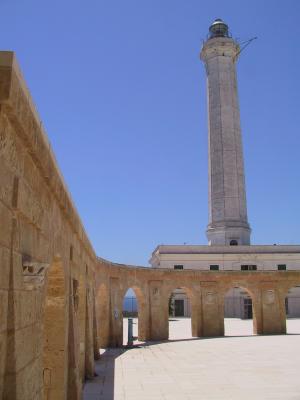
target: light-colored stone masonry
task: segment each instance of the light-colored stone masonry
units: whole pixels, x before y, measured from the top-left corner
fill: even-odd
[[[96,257],[67,190],[44,132],[12,52],[0,52],[0,258],[1,262],[0,291],[0,399],[79,399],[84,376],[93,374],[94,351],[93,300]]]
[[[233,286],[240,286],[252,293],[256,333],[285,333],[284,299],[288,289],[300,283],[300,271],[259,271],[255,272],[223,271],[218,272],[189,270],[181,271],[140,268],[114,264],[96,257],[58,168],[56,161],[12,52],[0,52],[0,326],[0,400],[75,400],[81,398],[83,380],[94,374],[94,357],[99,357],[98,346],[122,346],[122,300],[128,288],[133,288],[137,294],[139,311],[139,339],[163,340],[168,338],[168,299],[172,290],[178,287],[184,287],[191,297],[192,315],[192,332],[194,336],[215,336],[224,334],[223,312],[224,292]]]
[[[188,295],[191,303],[191,313],[192,333],[194,337],[224,336],[224,298],[227,291],[234,287],[240,287],[249,292],[253,303],[253,314],[254,332],[258,334],[278,334],[286,332],[285,298],[289,289],[300,283],[300,271],[216,271],[155,269],[136,267],[128,268],[128,266],[110,263],[104,260],[99,260],[99,270],[96,277],[98,315],[101,315],[101,323],[105,325],[99,331],[99,340],[102,347],[111,346],[120,346],[123,342],[123,329],[122,306],[124,296],[129,288],[134,288],[137,298],[139,317],[139,340],[168,340],[168,331],[169,299],[173,290],[177,288],[183,288]]]
[[[250,245],[250,229],[247,218],[246,196],[242,142],[240,123],[240,118],[235,64],[240,50],[238,43],[229,37],[211,37],[204,43],[200,56],[205,64],[207,76],[208,118],[209,176],[209,222],[207,232],[209,243],[215,245],[230,244],[233,239],[240,245]]]

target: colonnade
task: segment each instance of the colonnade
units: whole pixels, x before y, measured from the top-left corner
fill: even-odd
[[[169,338],[169,299],[173,290],[179,288],[184,289],[191,302],[192,337],[215,337],[224,335],[224,300],[226,292],[233,287],[241,287],[251,295],[253,310],[253,326],[255,334],[286,334],[285,298],[289,288],[294,286],[300,282],[300,274],[296,271],[281,272],[275,271],[262,272],[256,271],[195,271],[189,270],[181,271],[115,266],[111,265],[106,271],[107,275],[98,293],[96,300],[99,318],[98,325],[99,329],[98,333],[101,346],[120,347],[123,343],[123,321],[122,308],[124,296],[128,288],[134,289],[137,297],[139,320],[139,340],[161,341]]]

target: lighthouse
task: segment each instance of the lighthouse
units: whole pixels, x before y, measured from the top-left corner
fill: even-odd
[[[209,185],[209,221],[206,233],[210,245],[249,245],[251,229],[248,222],[247,213],[244,166],[237,85],[236,70],[236,64],[240,49],[239,44],[231,38],[227,24],[220,19],[216,19],[209,28],[208,38],[203,45],[200,56],[205,65],[207,80],[208,133]]]

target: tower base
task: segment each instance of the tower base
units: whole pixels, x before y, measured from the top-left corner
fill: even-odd
[[[206,232],[209,244],[210,245],[250,245],[250,239],[251,229],[244,227],[213,227],[209,226]]]

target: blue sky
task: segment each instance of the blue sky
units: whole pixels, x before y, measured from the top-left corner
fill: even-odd
[[[299,243],[300,201],[300,144],[299,77],[300,63],[299,28],[300,2],[296,0],[276,1],[195,1],[162,0],[74,1],[0,0],[0,49],[15,51],[66,181],[90,239],[98,255],[117,262],[145,265],[157,244],[207,244],[205,231],[208,219],[207,198],[207,130],[205,72],[199,58],[202,40],[207,34],[210,23],[219,16],[228,23],[233,36],[243,41],[258,35],[258,39],[242,52],[238,65],[238,78],[245,161],[249,221],[253,230],[252,244]]]

